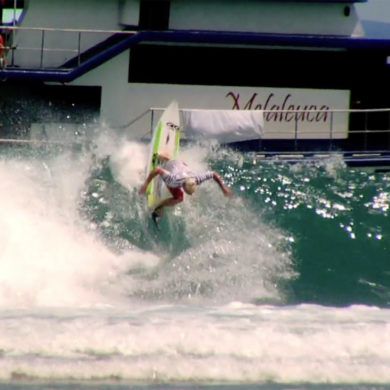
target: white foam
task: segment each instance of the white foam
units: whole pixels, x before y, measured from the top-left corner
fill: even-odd
[[[117,181],[126,187],[136,187],[140,186],[145,178],[145,171],[147,156],[147,146],[136,142],[122,142],[113,152],[111,155],[110,165]]]
[[[48,306],[87,305],[110,301],[110,285],[135,264],[152,262],[156,264],[156,256],[135,249],[121,255],[115,254],[102,243],[94,233],[85,229],[86,224],[80,216],[78,208],[81,194],[85,181],[89,174],[90,160],[87,155],[76,157],[64,154],[44,163],[34,160],[12,160],[0,161],[0,201],[3,209],[0,224],[2,243],[0,250],[0,306]]]
[[[116,238],[123,241],[120,231],[108,248],[99,238],[99,226],[86,221],[80,213],[80,202],[85,194],[85,184],[91,175],[91,167],[96,168],[96,161],[88,154],[73,155],[65,153],[54,158],[17,160],[12,159],[0,161],[0,201],[5,210],[0,223],[3,245],[0,251],[0,306],[85,306],[104,303],[115,304],[126,300],[128,296],[149,300],[226,303],[232,300],[250,301],[260,299],[281,299],[277,281],[291,277],[289,248],[279,245],[284,241],[282,232],[264,224],[259,216],[236,194],[230,201],[223,196],[217,184],[212,181],[203,184],[195,195],[167,213],[167,227],[176,237],[155,238],[150,245],[154,253],[142,251],[133,243],[129,242],[114,253]],[[107,137],[103,133],[94,150],[96,160],[100,161],[108,154],[111,170],[116,180],[129,190],[129,207],[117,212],[125,218],[132,218],[132,224],[147,224],[142,219],[142,200],[135,191],[145,178],[146,145]],[[210,169],[207,163],[209,149],[196,146],[188,149],[183,148],[181,156],[195,172]],[[115,230],[115,222],[110,214],[101,224]],[[110,196],[109,188],[106,194],[92,193],[99,201],[106,202],[105,195]],[[168,247],[177,245],[183,250],[171,256]],[[186,245],[176,241],[178,236],[187,241]],[[145,234],[150,234],[145,226]]]
[[[45,379],[68,379],[93,380],[114,378],[159,383],[191,382],[263,383],[271,381],[279,383],[324,383],[328,384],[357,383],[387,383],[390,379],[388,367],[389,345],[383,342],[390,337],[388,322],[389,310],[365,307],[329,308],[313,305],[283,307],[244,305],[235,304],[213,308],[208,307],[156,306],[138,310],[122,309],[118,311],[110,309],[98,309],[74,312],[62,311],[8,312],[0,322],[0,343],[3,353],[0,368],[0,379],[9,380],[14,373]]]

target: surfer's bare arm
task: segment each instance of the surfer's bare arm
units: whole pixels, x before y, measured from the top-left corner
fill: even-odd
[[[215,171],[213,171],[213,177],[214,181],[218,184],[225,196],[231,196],[232,192],[231,191],[224,183],[220,175]]]
[[[149,184],[153,179],[155,177],[158,175],[169,174],[169,172],[165,169],[160,166],[156,166],[150,173],[143,184],[140,188],[139,190],[139,194],[144,194]]]

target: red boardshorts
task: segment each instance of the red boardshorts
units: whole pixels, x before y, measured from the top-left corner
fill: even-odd
[[[169,191],[170,191],[174,198],[182,201],[183,199],[183,190],[179,187],[174,187],[176,188],[170,187],[168,187]]]

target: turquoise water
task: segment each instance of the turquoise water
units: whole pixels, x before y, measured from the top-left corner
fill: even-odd
[[[2,148],[0,162],[0,194],[2,204],[0,266],[0,388],[167,388],[313,389],[383,389],[390,383],[389,232],[390,174],[346,167],[338,155],[317,164],[295,164],[257,160],[255,155],[216,147],[193,145],[182,149],[181,156],[194,170],[217,169],[235,195],[227,200],[213,182],[204,183],[192,198],[166,213],[159,231],[153,224],[138,191],[144,177],[147,146],[103,134],[85,148]]]
[[[310,302],[328,305],[346,305],[356,303],[385,306],[389,304],[389,234],[390,228],[388,216],[389,199],[389,174],[347,168],[339,160],[317,165],[282,166],[273,164],[259,165],[254,169],[248,163],[244,181],[242,171],[239,180],[240,186],[245,187],[243,195],[250,198],[253,207],[264,210],[264,219],[267,223],[276,225],[292,236],[291,248],[294,261],[294,268],[300,276],[289,283],[290,291],[288,297],[289,302]]]
[[[271,232],[267,239],[279,241],[274,245],[283,247],[282,252],[290,258],[289,270],[297,273],[279,286],[284,296],[283,302],[288,304],[309,303],[340,306],[354,304],[387,306],[390,300],[389,245],[390,222],[388,217],[390,197],[390,173],[376,173],[369,170],[348,168],[338,156],[317,164],[295,164],[257,161],[255,154],[243,154],[221,150],[206,159],[208,166],[219,171],[234,192],[234,199],[229,203],[217,198],[221,204],[215,204],[209,199],[210,205],[190,200],[192,209],[190,218],[199,218],[199,214],[207,214],[209,218],[205,225],[207,240],[212,240],[207,231],[233,224],[238,231],[250,234],[260,228]],[[107,158],[93,172],[88,192],[95,192],[95,198],[88,196],[82,208],[88,219],[101,224],[109,212],[115,222],[100,230],[110,243],[122,238],[143,249],[153,250],[153,243],[173,258],[192,246],[198,245],[199,237],[187,235],[185,218],[168,216],[169,220],[162,223],[162,232],[156,232],[150,222],[145,229],[144,215],[137,207],[139,200],[134,193],[129,193],[113,178]],[[111,193],[105,205],[99,204],[99,185]],[[218,188],[208,184],[207,192],[218,192]],[[132,217],[126,216],[128,206],[133,212]],[[278,233],[282,238],[276,239]]]

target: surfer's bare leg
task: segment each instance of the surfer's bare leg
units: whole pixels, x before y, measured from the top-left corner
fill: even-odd
[[[176,198],[172,197],[163,201],[154,211],[155,212],[160,216],[162,215],[164,206],[165,207],[170,207],[174,206],[179,203],[183,201],[183,199],[181,198]]]

